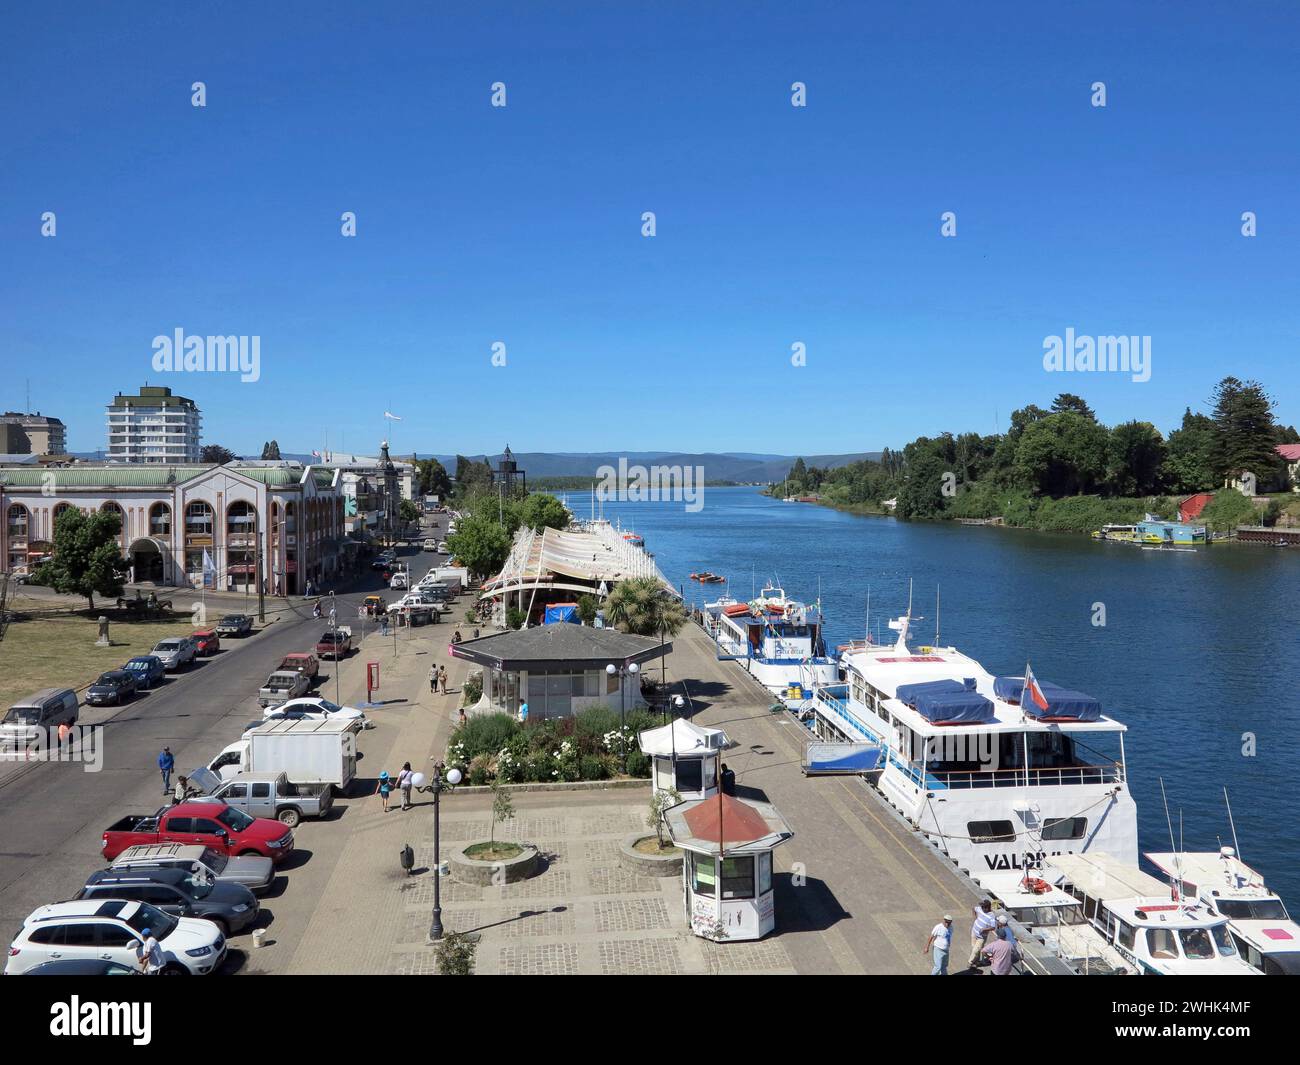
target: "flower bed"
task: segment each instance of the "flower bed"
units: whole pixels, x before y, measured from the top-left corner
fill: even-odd
[[[485,785],[499,778],[503,783],[535,783],[589,781],[650,776],[650,760],[639,751],[636,741],[637,732],[662,724],[658,717],[642,710],[627,713],[625,723],[620,726],[618,711],[602,706],[588,708],[571,717],[532,721],[525,725],[505,713],[477,716],[458,727],[452,735],[446,758],[447,764],[460,767],[470,785]]]

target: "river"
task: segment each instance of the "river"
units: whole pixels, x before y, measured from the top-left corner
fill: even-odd
[[[811,602],[821,592],[829,644],[878,632],[888,638],[887,620],[907,611],[909,579],[913,582],[914,642],[930,642],[934,632],[936,586],[940,593],[941,640],[973,656],[993,673],[1022,674],[1028,659],[1037,677],[1098,696],[1108,714],[1125,723],[1130,786],[1138,804],[1141,850],[1171,850],[1159,781],[1165,779],[1174,833],[1187,850],[1214,850],[1233,841],[1221,788],[1228,786],[1241,854],[1290,905],[1300,903],[1300,831],[1289,813],[1293,755],[1300,754],[1300,550],[1247,545],[1204,547],[1190,553],[1161,553],[1125,545],[1095,543],[1085,536],[854,515],[811,504],[783,503],[750,488],[707,488],[697,513],[680,502],[605,502],[604,516],[642,534],[664,575],[694,603],[716,598],[723,588],[745,600],[770,577],[792,597]],[[726,575],[730,585],[701,586],[687,576],[702,569]],[[567,494],[579,518],[589,517],[589,499],[581,493]]]

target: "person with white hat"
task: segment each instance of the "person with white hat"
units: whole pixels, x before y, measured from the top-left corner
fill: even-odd
[[[997,918],[997,926],[994,937],[1003,939],[1013,944],[1017,943],[1014,932],[1009,925],[1007,915],[999,915]]]
[[[948,960],[951,944],[951,930],[953,918],[950,914],[945,914],[940,922],[932,929],[923,953],[929,954],[933,947],[933,965],[930,975],[948,975]]]

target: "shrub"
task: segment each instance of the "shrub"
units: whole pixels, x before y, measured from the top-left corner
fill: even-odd
[[[452,742],[459,745],[465,759],[471,759],[481,754],[496,755],[520,729],[518,722],[509,714],[495,713],[470,718],[453,733]]]
[[[651,759],[638,749],[633,749],[627,757],[627,774],[632,777],[648,778],[651,773]]]
[[[517,608],[513,607],[507,611],[506,619],[508,628],[514,630],[522,628],[527,619],[525,612]]]
[[[489,782],[490,768],[492,760],[489,754],[479,754],[470,761],[468,775],[468,784],[475,786],[485,785]]]
[[[1258,512],[1251,500],[1234,489],[1226,489],[1217,492],[1201,513],[1200,520],[1207,526],[1215,531],[1226,532],[1233,530],[1238,525],[1259,524]]]
[[[579,711],[573,718],[575,737],[581,750],[585,753],[594,754],[603,751],[602,736],[617,729],[619,722],[617,712],[606,705],[595,705]]]
[[[478,703],[482,696],[483,688],[483,679],[480,673],[467,677],[462,689],[462,705],[466,707],[472,706]]]
[[[450,933],[435,945],[436,964],[440,975],[472,975],[477,943],[465,933]]]
[[[579,761],[580,780],[600,780],[607,779],[610,775],[610,769],[605,757],[594,755],[581,755]]]

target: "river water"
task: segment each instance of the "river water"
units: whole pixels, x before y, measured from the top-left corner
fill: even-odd
[[[1087,536],[937,523],[909,523],[771,499],[754,488],[707,488],[699,512],[688,512],[682,502],[604,502],[603,516],[643,535],[662,572],[693,604],[714,599],[725,589],[745,600],[770,577],[793,598],[811,601],[821,594],[830,645],[870,633],[888,638],[887,620],[907,610],[909,578],[913,586],[914,644],[933,639],[936,586],[940,593],[941,639],[977,659],[992,673],[1022,675],[1028,659],[1038,678],[1096,695],[1108,714],[1128,725],[1125,744],[1143,851],[1171,850],[1159,780],[1164,779],[1176,841],[1181,827],[1184,850],[1214,850],[1233,841],[1222,790],[1228,786],[1241,857],[1260,870],[1293,910],[1300,907],[1300,833],[1288,797],[1297,790],[1292,759],[1300,755],[1300,550],[1229,544],[1170,554],[1123,545],[1094,543]],[[728,576],[729,584],[701,586],[687,575],[703,569]],[[581,519],[589,516],[589,497],[571,492],[567,501]]]

